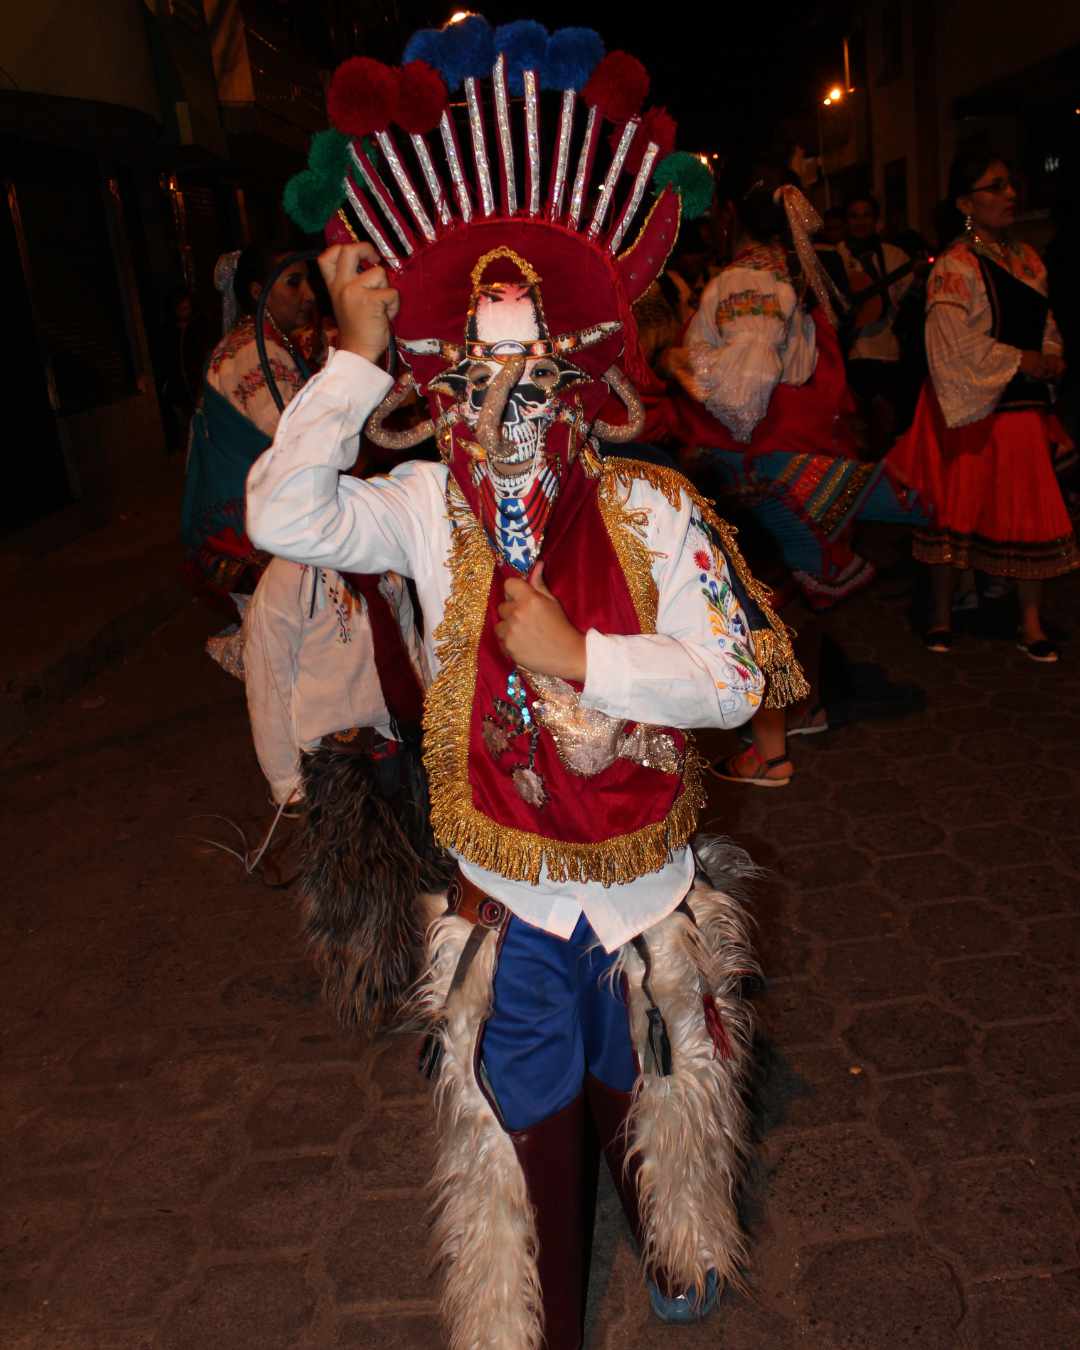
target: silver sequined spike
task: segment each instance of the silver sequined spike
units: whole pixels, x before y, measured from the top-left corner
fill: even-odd
[[[584,139],[579,156],[571,198],[570,213],[570,221],[574,228],[578,228],[583,208],[587,184],[587,179],[595,153],[599,115],[596,106],[589,106]]]
[[[406,254],[412,255],[413,246],[381,180],[364,154],[358,154],[354,145],[350,143],[349,152],[354,167],[375,199],[399,240]]]
[[[649,180],[659,152],[659,146],[651,141],[647,147],[637,174],[629,200],[608,244],[609,250],[613,253],[617,252],[641,204]]]
[[[401,262],[391,247],[385,236],[375,222],[364,201],[359,195],[350,179],[346,177],[345,184],[346,196],[363,229],[389,266],[395,269],[400,268]]]
[[[391,135],[385,131],[376,131],[375,137],[400,191],[406,202],[418,228],[428,242],[434,242],[435,232],[425,209],[402,161]]]
[[[487,151],[483,114],[476,78],[469,77],[464,81],[469,123],[483,215],[490,218],[495,212],[495,206],[490,168]]]
[[[527,69],[523,74],[525,97],[528,213],[534,217],[540,214],[541,181],[540,156],[540,140],[538,106],[538,89],[536,73]]]
[[[600,191],[592,219],[587,231],[588,237],[595,238],[602,228],[612,201],[616,185],[632,141],[640,123],[639,119],[631,118],[623,128],[615,153]]]
[[[562,215],[566,184],[576,95],[574,90],[568,89],[563,92],[552,179],[549,196],[548,215],[551,220],[556,220]]]
[[[452,219],[443,184],[436,169],[426,142],[422,134],[412,133],[410,138],[432,199],[433,207],[440,224],[444,226],[449,225]]]
[[[462,219],[466,224],[472,221],[473,209],[469,186],[464,174],[456,132],[452,120],[450,110],[445,109],[440,120],[440,132],[455,194]]]
[[[506,57],[501,52],[496,61],[493,77],[497,131],[501,165],[505,214],[512,215],[517,211],[517,197],[512,133],[506,75]]]

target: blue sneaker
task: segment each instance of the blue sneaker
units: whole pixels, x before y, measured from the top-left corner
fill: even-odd
[[[654,1313],[661,1322],[672,1324],[691,1324],[706,1318],[716,1305],[719,1291],[719,1280],[715,1269],[708,1272],[704,1296],[695,1302],[693,1291],[672,1297],[665,1296],[654,1281],[647,1280],[650,1303]]]

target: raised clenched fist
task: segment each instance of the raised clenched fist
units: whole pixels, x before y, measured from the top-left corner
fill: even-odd
[[[397,315],[400,302],[398,292],[390,286],[384,268],[378,264],[376,251],[369,243],[350,245],[332,245],[319,256],[319,266],[330,296],[339,330],[338,347],[377,362],[387,348],[390,338],[390,323]]]

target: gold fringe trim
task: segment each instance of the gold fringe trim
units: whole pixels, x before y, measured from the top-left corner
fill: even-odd
[[[554,882],[598,882],[606,886],[625,884],[665,866],[672,852],[686,845],[697,828],[698,816],[705,802],[703,763],[688,737],[682,790],[665,819],[632,832],[593,843],[568,843],[501,825],[474,807],[468,770],[470,730],[477,675],[478,649],[495,569],[495,554],[453,478],[448,482],[447,509],[454,526],[450,555],[451,589],[442,620],[434,635],[441,668],[428,692],[424,718],[424,760],[429,779],[432,827],[438,843],[477,865],[509,879],[537,883],[543,871]],[[649,567],[649,555],[638,535],[620,519],[613,540],[621,566]],[[650,625],[642,631],[654,632],[658,599],[653,598]]]
[[[685,494],[720,540],[723,552],[740,585],[761,612],[769,627],[753,631],[753,649],[756,662],[767,678],[764,707],[783,708],[806,698],[811,690],[793,648],[793,632],[772,609],[769,590],[753,576],[735,541],[737,530],[716,514],[713,503],[701,495],[681,473],[667,467],[620,457],[611,457],[604,460],[605,471],[628,491],[634,480],[643,480],[663,495],[673,508],[678,509]],[[630,518],[633,514],[620,503],[624,516]]]
[[[659,594],[652,572],[652,558],[643,538],[647,523],[647,513],[630,511],[619,489],[621,481],[615,474],[603,472],[598,493],[598,504],[602,518],[628,586],[641,632],[645,634],[655,634],[659,600]]]

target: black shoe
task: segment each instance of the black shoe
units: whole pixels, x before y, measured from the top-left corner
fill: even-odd
[[[928,651],[940,654],[946,654],[950,652],[952,647],[952,631],[944,628],[932,628],[925,633],[924,642]]]
[[[1018,649],[1030,659],[1040,663],[1056,663],[1059,659],[1060,653],[1057,647],[1053,642],[1046,638],[1039,639],[1032,642],[1025,642],[1021,637],[1017,643]]]

